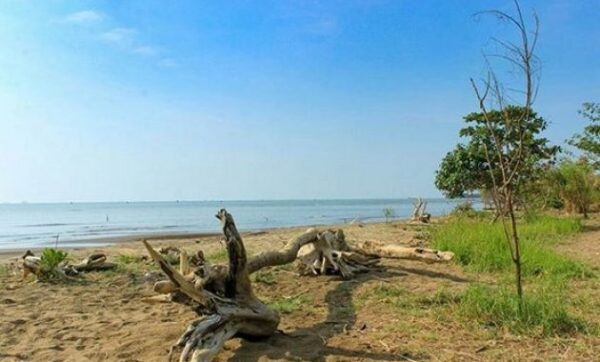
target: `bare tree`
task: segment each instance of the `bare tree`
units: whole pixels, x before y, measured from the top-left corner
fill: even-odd
[[[488,69],[486,78],[479,81],[470,80],[486,123],[486,128],[494,145],[493,150],[485,146],[485,153],[492,182],[492,198],[499,215],[515,268],[516,288],[521,307],[523,296],[521,264],[521,248],[515,210],[515,204],[519,191],[516,187],[529,151],[523,142],[527,136],[527,124],[530,120],[539,82],[539,61],[534,54],[539,32],[539,20],[534,11],[532,15],[534,25],[529,29],[518,1],[514,0],[515,10],[514,15],[498,10],[485,11],[475,15],[491,15],[504,22],[518,33],[518,43],[492,38],[499,51],[485,56]],[[516,88],[508,87],[499,79],[492,63],[496,58],[513,68],[511,73],[517,77],[522,84]],[[520,104],[522,112],[516,117],[506,111],[509,105]],[[501,122],[493,122],[489,114],[494,108],[503,115]]]

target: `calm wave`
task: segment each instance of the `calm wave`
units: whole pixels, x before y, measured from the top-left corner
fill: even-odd
[[[346,223],[356,218],[364,222],[383,220],[383,208],[393,208],[397,218],[408,218],[412,211],[412,199],[391,199],[387,200],[292,200],[270,201],[233,201],[153,202],[87,203],[24,204],[0,204],[0,249],[36,247],[53,245],[58,238],[59,246],[75,246],[87,240],[103,238],[103,243],[108,243],[110,238],[114,237],[168,233],[186,233],[219,232],[219,225],[214,216],[218,209],[225,207],[233,214],[240,230],[253,230],[289,226],[333,224]],[[436,216],[449,212],[458,202],[442,199],[429,199],[427,211]]]

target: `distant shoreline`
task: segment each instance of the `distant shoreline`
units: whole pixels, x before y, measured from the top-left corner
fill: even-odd
[[[157,204],[149,203],[92,204],[0,205],[0,253],[36,250],[55,246],[55,238],[61,248],[81,248],[100,247],[143,239],[190,238],[214,235],[220,231],[213,212],[224,206],[236,215],[239,229],[244,232],[268,231],[286,228],[333,225],[347,225],[358,222],[364,224],[381,222],[385,220],[382,210],[392,210],[396,220],[409,219],[414,207],[410,199],[388,199],[332,200],[306,200],[289,202],[273,201],[206,202],[162,202]],[[458,204],[458,200],[437,199],[429,201],[427,211],[434,216],[446,215]]]

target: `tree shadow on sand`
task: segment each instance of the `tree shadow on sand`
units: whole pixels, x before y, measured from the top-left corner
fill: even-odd
[[[328,310],[326,320],[308,328],[300,328],[288,333],[280,332],[273,336],[263,340],[255,341],[242,340],[240,346],[227,361],[258,361],[262,356],[274,360],[305,361],[323,362],[329,356],[335,356],[349,360],[368,359],[379,361],[395,361],[421,359],[426,356],[414,355],[408,351],[393,353],[389,353],[364,350],[356,346],[352,348],[333,347],[327,345],[330,338],[353,329],[360,329],[362,326],[356,326],[357,320],[356,310],[353,301],[353,294],[356,289],[363,284],[373,280],[385,280],[397,277],[405,277],[410,273],[433,278],[441,278],[456,282],[466,282],[467,280],[453,275],[415,268],[385,266],[366,273],[357,275],[354,279],[340,282],[333,289],[328,291],[325,298]]]

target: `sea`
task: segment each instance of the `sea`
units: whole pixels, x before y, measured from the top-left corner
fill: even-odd
[[[393,210],[395,220],[409,218],[412,212],[414,199],[348,199],[344,200],[289,200],[257,201],[199,201],[131,202],[65,203],[38,203],[0,204],[0,249],[15,249],[38,248],[52,246],[71,247],[112,244],[125,237],[190,234],[219,232],[219,221],[214,217],[219,209],[225,208],[233,215],[239,231],[256,231],[279,227],[324,225],[357,222],[367,223],[385,220],[383,210],[388,208]],[[435,216],[447,214],[462,200],[439,199],[427,199],[427,211]]]

